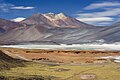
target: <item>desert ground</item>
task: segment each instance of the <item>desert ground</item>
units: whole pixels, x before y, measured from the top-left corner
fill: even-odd
[[[111,58],[113,57],[107,58],[105,57],[109,56],[120,56],[120,52],[118,51],[96,51],[92,50],[88,51],[72,50],[51,50],[33,49],[28,49],[10,48],[0,48],[0,80],[120,80],[120,64],[118,59],[118,62],[115,62],[116,58]]]

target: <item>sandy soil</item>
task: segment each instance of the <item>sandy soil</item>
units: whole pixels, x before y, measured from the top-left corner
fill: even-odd
[[[112,51],[78,51],[72,50],[68,51],[70,50],[64,51],[66,50],[62,51],[64,50],[42,50],[38,49],[40,50],[32,49],[25,49],[9,48],[0,48],[0,50],[4,51],[7,54],[14,57],[19,58],[27,59],[33,61],[39,61],[50,62],[65,63],[106,63],[112,61],[109,59],[103,59],[99,57],[110,56],[120,56],[120,52],[114,51],[116,52]]]

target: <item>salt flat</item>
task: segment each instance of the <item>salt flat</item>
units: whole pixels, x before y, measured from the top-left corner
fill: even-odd
[[[119,51],[120,49],[120,45],[112,44],[101,44],[103,45],[95,44],[81,44],[83,45],[78,44],[68,45],[63,44],[61,45],[4,45],[0,46],[1,47],[17,48],[30,49],[46,49],[57,50],[61,49],[62,50],[107,50],[110,51],[108,50]]]

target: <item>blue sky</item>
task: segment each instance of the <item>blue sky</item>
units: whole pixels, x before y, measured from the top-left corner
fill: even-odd
[[[11,20],[18,21],[22,20],[32,15],[32,14],[41,13],[50,13],[48,12],[57,13],[55,14],[60,13],[62,12],[79,20],[90,24],[97,25],[110,25],[114,23],[115,22],[120,21],[120,0],[0,0],[0,18],[3,18]]]

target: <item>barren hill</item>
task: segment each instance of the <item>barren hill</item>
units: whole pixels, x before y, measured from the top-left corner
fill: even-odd
[[[3,30],[8,31],[17,27],[23,26],[23,24],[16,22],[11,21],[0,18],[0,31]]]
[[[85,23],[81,22],[80,21],[76,19],[66,15],[62,13],[57,14],[51,13],[47,13],[49,14],[35,14],[28,18],[22,21],[21,23],[23,23],[31,25],[39,25],[43,26],[47,28],[56,28],[54,27],[67,28],[65,27],[70,28],[78,28],[83,27],[88,28],[86,27],[90,27],[93,25],[89,25]]]
[[[1,35],[0,36],[0,45],[1,43],[3,44],[11,42],[14,43],[22,43],[26,42],[28,43],[32,42],[36,42],[44,44],[52,44],[52,43],[59,44],[75,44],[98,43],[102,44],[103,43],[111,43],[120,42],[120,24],[119,22],[114,24],[115,25],[101,27],[95,26],[90,25],[77,20],[78,19],[73,18],[62,13],[58,14],[49,13],[47,14],[35,14],[19,23],[12,22],[7,20],[8,21],[4,20],[3,19],[3,23],[1,25],[6,23],[7,24],[12,24],[8,26],[7,27],[6,29],[6,25],[1,27],[0,30],[1,33],[7,30],[6,32]],[[22,27],[21,25],[22,23]]]
[[[25,65],[20,61],[18,61],[18,60],[11,57],[7,55],[3,52],[0,50],[0,70],[9,69],[12,67],[23,66]]]

